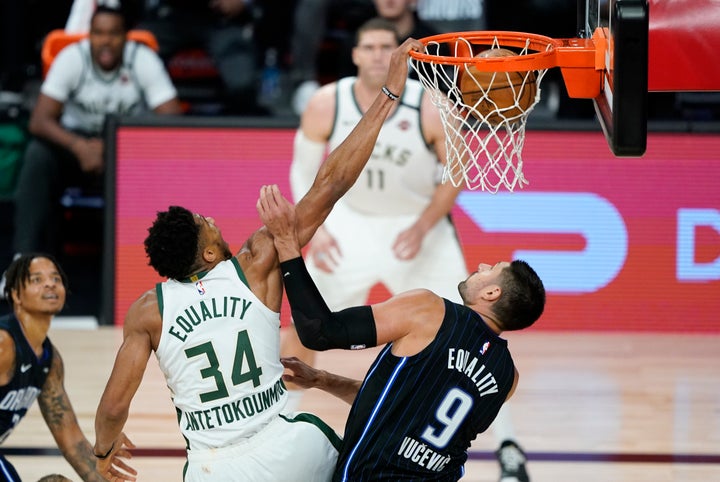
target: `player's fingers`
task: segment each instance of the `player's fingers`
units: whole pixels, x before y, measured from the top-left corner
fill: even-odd
[[[132,458],[132,454],[129,449],[129,447],[127,448],[123,447],[118,450],[114,455],[118,457],[129,459]],[[131,447],[134,448],[134,446]]]
[[[136,446],[127,436],[123,434],[124,439],[124,443],[125,447],[131,448],[136,448]]]
[[[332,273],[333,269],[333,265],[331,263],[331,259],[326,251],[316,251],[313,256],[314,262],[317,268],[324,272],[328,273]]]
[[[122,470],[125,474],[132,475],[137,475],[137,471],[122,460],[120,459],[115,459],[114,462],[114,466]]]
[[[259,191],[259,196],[256,204],[256,208],[261,214],[265,209],[265,203],[266,203],[265,199],[266,195],[266,186],[262,185]]]

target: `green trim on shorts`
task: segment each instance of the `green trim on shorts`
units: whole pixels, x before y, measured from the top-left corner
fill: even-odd
[[[301,412],[296,414],[292,419],[283,414],[279,414],[281,418],[290,423],[301,422],[309,423],[314,425],[322,431],[331,443],[335,449],[339,452],[342,444],[342,440],[330,426],[317,416],[310,413]]]

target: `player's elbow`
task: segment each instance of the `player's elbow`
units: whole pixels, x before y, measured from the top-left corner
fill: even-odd
[[[306,348],[317,351],[325,351],[334,347],[329,342],[322,329],[322,323],[320,320],[312,319],[304,319],[304,322],[300,323],[296,317],[295,325],[298,336],[301,342]]]
[[[376,346],[377,338],[375,323],[370,305],[350,308],[315,318],[304,317],[299,311],[293,311],[296,330],[300,339],[304,346],[312,350],[321,351],[338,348],[343,349],[358,349]]]

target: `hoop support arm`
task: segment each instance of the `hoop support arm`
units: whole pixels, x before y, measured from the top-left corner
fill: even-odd
[[[605,49],[600,47],[594,39],[571,38],[569,39],[560,39],[561,45],[555,48],[556,56],[556,66],[560,68],[570,98],[594,98],[601,94],[603,74],[605,62],[603,55]]]

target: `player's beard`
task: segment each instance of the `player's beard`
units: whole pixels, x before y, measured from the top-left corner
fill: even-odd
[[[465,279],[458,284],[457,290],[464,304],[468,304],[468,300],[466,299],[467,289],[467,284]]]
[[[226,243],[224,243],[223,247],[223,251],[224,259],[227,260],[232,258],[233,256],[233,254],[228,244]]]

